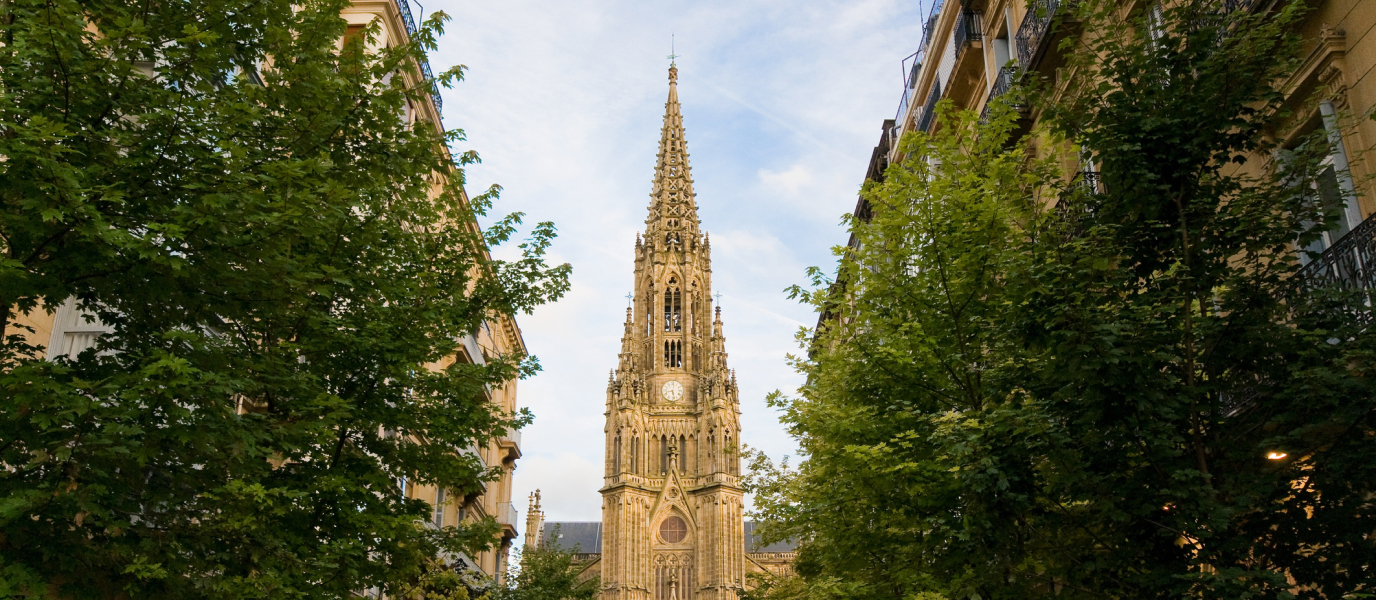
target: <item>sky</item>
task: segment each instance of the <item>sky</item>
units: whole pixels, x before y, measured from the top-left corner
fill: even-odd
[[[902,59],[916,50],[922,30],[919,0],[539,0],[431,1],[411,8],[426,15],[441,9],[452,18],[430,60],[437,73],[459,63],[467,66],[466,80],[443,92],[445,126],[467,132],[456,150],[477,150],[483,161],[466,172],[471,194],[498,183],[504,189],[493,213],[524,212],[527,226],[552,220],[560,231],[550,261],[573,265],[572,288],[562,300],[517,318],[527,346],[544,371],[518,384],[519,403],[535,413],[535,422],[524,430],[512,497],[524,523],[528,493],[541,488],[544,512],[551,521],[599,521],[607,372],[615,367],[628,293],[632,288],[634,238],[643,230],[666,96],[671,39],[676,54],[687,143],[702,227],[713,238],[713,290],[720,293],[729,362],[739,377],[743,442],[778,459],[798,450],[764,397],[774,389],[791,395],[803,379],[787,363],[787,354],[799,352],[794,334],[817,321],[812,309],[786,297],[785,287],[807,283],[805,268],[816,265],[834,272],[833,246],[847,242],[841,216],[852,211],[884,119],[894,117],[902,87]],[[512,256],[513,248],[500,248],[496,256]]]

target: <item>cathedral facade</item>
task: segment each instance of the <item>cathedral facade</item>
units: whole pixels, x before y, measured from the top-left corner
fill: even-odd
[[[783,571],[792,555],[790,547],[748,548],[740,472],[740,408],[735,373],[728,367],[720,306],[713,306],[710,237],[701,231],[677,91],[677,67],[670,66],[668,94],[644,234],[635,240],[634,293],[626,314],[620,352],[606,389],[605,465],[601,523],[528,523],[526,528],[544,533],[546,542],[580,550],[589,575],[600,575],[603,600],[735,600],[750,571]],[[540,514],[538,506],[531,504],[531,516]]]

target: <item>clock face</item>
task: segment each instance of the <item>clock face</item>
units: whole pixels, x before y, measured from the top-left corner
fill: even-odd
[[[676,381],[671,381],[663,384],[661,391],[662,397],[669,402],[673,403],[679,401],[683,395],[683,388],[682,384]]]

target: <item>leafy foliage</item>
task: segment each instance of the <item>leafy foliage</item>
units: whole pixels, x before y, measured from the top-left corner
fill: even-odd
[[[599,595],[601,585],[598,576],[581,578],[582,566],[576,563],[576,550],[565,550],[549,544],[545,544],[535,547],[529,547],[516,551],[520,553],[519,561],[512,561],[520,567],[513,568],[504,587],[498,586],[492,594],[494,600],[592,600]]]
[[[463,136],[408,117],[428,96],[430,82],[406,83],[446,17],[437,13],[409,43],[375,47],[379,23],[345,39],[344,1],[19,2],[0,6],[0,156],[0,325],[7,334],[0,349],[0,478],[0,595],[87,597],[339,597],[374,586],[387,590],[411,585],[440,551],[476,551],[492,544],[494,522],[432,530],[417,525],[429,506],[398,494],[398,478],[442,486],[459,495],[478,493],[495,473],[467,450],[531,416],[504,414],[485,399],[489,390],[539,368],[531,356],[489,356],[485,364],[451,363],[463,339],[493,316],[528,311],[568,290],[568,265],[548,267],[543,258],[555,234],[551,223],[537,225],[517,261],[493,260],[485,248],[513,237],[520,215],[509,215],[484,233],[472,224],[491,207],[498,190],[467,199],[461,170],[476,155],[451,156],[446,147]],[[25,312],[51,310],[69,299],[114,329],[76,360],[44,361],[40,338],[17,320]],[[446,85],[462,77],[458,66],[439,78]]]
[[[1114,3],[1083,6],[1086,31],[1067,59],[1077,78],[1053,90],[1030,92],[1047,128],[1034,132],[1042,160],[1005,146],[1016,115],[997,105],[989,125],[976,125],[971,114],[947,110],[937,133],[904,140],[909,156],[863,193],[875,209],[871,223],[851,223],[857,246],[840,250],[839,287],[814,270],[814,290],[793,289],[800,298],[839,316],[814,339],[799,333],[811,355],[794,362],[809,379],[796,398],[773,397],[807,457],[795,470],[757,455],[749,483],[771,539],[804,539],[796,566],[802,583],[777,584],[775,597],[1022,598],[1039,596],[1137,598],[1335,598],[1372,591],[1373,474],[1376,344],[1361,322],[1371,317],[1362,295],[1298,285],[1296,251],[1333,222],[1312,184],[1328,142],[1317,134],[1276,162],[1266,126],[1286,114],[1279,82],[1294,66],[1299,4],[1270,15],[1218,15],[1216,3],[1187,2],[1168,7],[1159,35],[1145,36],[1145,17],[1123,22]],[[1103,187],[1057,177],[1057,165],[1078,163],[1081,149],[1094,153]]]

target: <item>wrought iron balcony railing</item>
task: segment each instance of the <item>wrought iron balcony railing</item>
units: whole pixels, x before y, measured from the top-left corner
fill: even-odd
[[[982,39],[982,17],[981,13],[966,10],[961,12],[955,25],[954,38],[954,46],[957,59],[968,44]]]
[[[1310,290],[1328,287],[1337,287],[1342,290],[1366,293],[1370,302],[1370,295],[1376,288],[1376,215],[1368,218],[1338,240],[1318,257],[1310,261],[1297,273],[1301,290]]]
[[[1018,63],[1028,70],[1034,69],[1044,45],[1049,39],[1054,21],[1060,9],[1070,7],[1072,0],[1032,0],[1016,35]]]
[[[1016,63],[1002,67],[997,73],[981,114],[981,121],[987,122],[991,104],[998,98],[1009,92],[1015,83],[1020,70]]]
[[[1104,190],[1101,175],[1098,171],[1085,170],[1079,172],[1076,183],[1090,194],[1099,194]]]
[[[917,78],[920,73],[922,52],[920,51],[909,56],[904,59],[904,70],[905,74],[903,86],[903,91],[898,110],[894,120],[897,128],[901,131],[902,126],[910,108],[913,94],[917,83]]]
[[[434,77],[427,60],[421,59],[419,62],[419,68],[424,78],[430,82],[432,98],[436,106],[437,112],[442,112],[442,102],[437,84],[433,82]],[[399,11],[409,36],[413,38],[418,34],[418,28],[416,23],[409,8],[409,0],[396,0]]]
[[[936,106],[941,97],[941,86],[939,81],[934,81],[916,129],[926,132],[929,132],[935,116]]]

